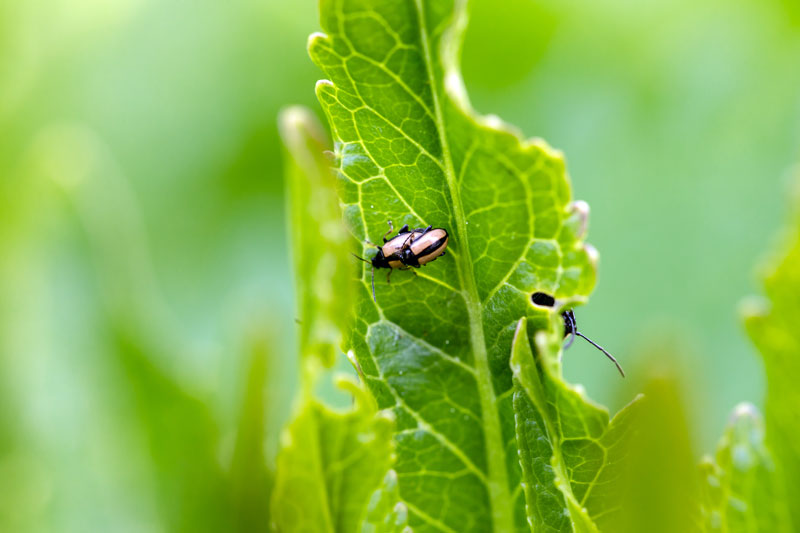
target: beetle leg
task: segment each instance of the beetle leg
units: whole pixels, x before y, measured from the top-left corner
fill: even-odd
[[[401,250],[405,250],[409,249],[411,242],[413,238],[414,234],[413,232],[409,233],[408,232],[408,237],[406,237],[405,242],[404,240]]]
[[[394,231],[393,229],[393,225],[391,221],[391,220],[388,221],[389,229],[384,235],[383,238],[384,243],[388,242],[387,241],[386,237]]]
[[[387,284],[390,284],[390,276],[393,270],[391,267],[387,273]]]
[[[408,224],[406,224],[399,230],[398,235],[401,234],[407,233],[409,232],[409,228]]]
[[[428,227],[424,229],[420,235],[420,237],[424,236],[428,231],[432,230],[432,225],[429,225]]]
[[[570,339],[566,344],[563,349],[565,350],[569,348],[573,342],[575,338],[577,332],[576,331],[577,326],[575,321],[573,315],[564,312],[563,317],[567,324],[565,324],[566,328],[569,332],[571,334]]]

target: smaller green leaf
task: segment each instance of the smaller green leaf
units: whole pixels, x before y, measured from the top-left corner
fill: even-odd
[[[300,108],[291,108],[281,113],[281,130],[288,152],[287,174],[289,194],[289,208],[297,286],[300,333],[299,348],[302,365],[302,391],[298,413],[283,433],[271,503],[272,526],[280,532],[354,533],[362,530],[368,515],[373,518],[385,507],[387,516],[395,512],[396,503],[388,503],[391,493],[388,489],[382,499],[388,502],[375,509],[368,508],[373,493],[379,488],[394,460],[394,420],[392,414],[378,413],[374,400],[355,381],[339,378],[338,385],[354,396],[354,407],[344,412],[336,412],[317,400],[312,392],[323,367],[332,365],[343,330],[350,319],[352,262],[348,254],[347,238],[342,226],[330,165],[323,154],[326,144],[318,124],[310,113]]]
[[[749,335],[763,358],[767,381],[767,391],[765,408],[766,444],[775,459],[777,474],[783,480],[788,502],[800,502],[800,404],[800,336],[800,222],[800,175],[796,178],[791,218],[782,239],[782,245],[768,262],[764,277],[765,300],[751,300],[744,306],[745,324]],[[789,504],[790,521],[795,531],[800,527],[800,504]]]
[[[655,359],[658,366],[640,367],[639,374],[647,377],[643,389],[643,398],[638,405],[634,431],[624,444],[625,468],[608,492],[622,511],[613,515],[597,519],[598,526],[604,531],[616,533],[687,533],[699,530],[699,494],[696,461],[693,452],[684,400],[678,375],[672,372],[668,364]],[[674,352],[659,347],[656,351],[666,354]]]
[[[411,528],[407,526],[408,518],[408,510],[406,505],[400,501],[398,481],[398,476],[395,470],[389,470],[385,477],[381,486],[371,497],[365,522],[361,533],[405,533],[410,532]]]
[[[354,269],[353,259],[349,254],[348,236],[342,222],[331,162],[325,155],[330,146],[322,128],[311,112],[301,107],[291,107],[282,111],[279,119],[281,135],[286,148],[286,177],[288,193],[289,216],[299,318],[299,345],[302,358],[311,355],[318,357],[326,367],[332,366],[342,336],[341,332],[346,330],[351,317]]]
[[[268,504],[272,479],[272,473],[268,471],[264,448],[265,423],[268,417],[265,411],[265,392],[271,362],[270,339],[258,337],[249,339],[250,360],[248,365],[244,395],[238,422],[236,440],[230,470],[230,483],[234,517],[238,532],[259,533],[268,531],[269,525]]]
[[[362,524],[368,516],[374,521],[378,510],[368,507],[371,495],[376,491],[389,470],[393,460],[393,417],[387,412],[377,412],[374,402],[361,386],[348,379],[340,378],[339,385],[354,395],[355,403],[353,409],[339,413],[307,395],[299,412],[282,435],[282,448],[277,461],[277,473],[272,502],[271,513],[274,527],[283,532],[362,532]],[[392,512],[396,503],[385,503],[381,508]]]
[[[606,521],[620,510],[618,498],[609,489],[620,475],[624,466],[625,444],[639,397],[622,410],[610,421],[606,410],[587,399],[580,388],[569,386],[561,376],[559,357],[563,324],[559,313],[549,313],[550,328],[537,330],[535,338],[539,359],[533,359],[526,318],[519,320],[514,338],[510,363],[515,383],[514,402],[517,436],[529,522],[534,531],[598,532],[596,521],[600,516]],[[541,458],[551,458],[545,463]]]
[[[708,457],[701,463],[703,498],[701,506],[704,530],[710,532],[786,532],[791,531],[785,506],[785,496],[776,478],[775,465],[765,443],[764,423],[761,416],[753,405],[744,403],[736,407],[719,445],[714,458]]]

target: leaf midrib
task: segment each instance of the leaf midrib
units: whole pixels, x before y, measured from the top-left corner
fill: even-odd
[[[433,62],[422,4],[422,0],[415,0],[420,32],[420,38],[432,95],[434,111],[441,148],[445,174],[451,198],[456,227],[456,237],[463,250],[455,259],[469,318],[470,340],[477,373],[477,379],[484,429],[488,471],[488,487],[494,531],[513,531],[514,527],[512,500],[508,485],[504,446],[491,375],[483,332],[482,309],[471,263],[466,228],[466,223],[447,137],[443,126],[444,120],[433,67]],[[462,8],[455,6],[456,12]]]

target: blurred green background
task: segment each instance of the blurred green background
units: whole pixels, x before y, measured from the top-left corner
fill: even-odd
[[[0,531],[265,531],[266,501],[278,430],[289,414],[296,383],[292,286],[287,253],[281,154],[275,117],[289,103],[317,107],[312,88],[320,75],[304,51],[307,35],[318,28],[315,1],[156,2],[151,0],[0,0]],[[591,396],[615,409],[627,402],[653,368],[681,375],[695,454],[711,450],[734,403],[747,399],[761,405],[764,387],[761,363],[741,329],[736,309],[741,298],[759,290],[753,272],[782,223],[787,178],[800,154],[800,8],[793,0],[688,0],[569,2],[550,0],[476,0],[464,48],[464,76],[477,110],[498,115],[565,152],[577,198],[591,203],[590,241],[601,253],[599,284],[589,306],[576,310],[580,329],[617,355],[629,374],[624,383],[600,353],[578,342],[564,356],[567,379],[584,384]]]

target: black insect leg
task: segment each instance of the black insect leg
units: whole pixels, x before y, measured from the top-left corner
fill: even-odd
[[[412,241],[420,238],[426,234],[426,233],[432,229],[432,225],[430,225],[422,231],[418,236],[415,236],[418,230],[412,231],[414,232],[409,232],[409,235],[404,242],[402,249],[408,249]],[[406,224],[398,233],[397,235],[404,234],[403,228],[408,232],[408,225]]]
[[[571,334],[570,339],[564,347],[564,350],[568,349],[574,341],[577,332],[576,329],[576,324],[573,313],[569,311],[562,313],[565,323],[565,330],[566,334]]]
[[[391,220],[388,221],[389,229],[383,236],[383,242],[386,243],[387,241],[386,237],[394,231],[393,229],[393,225],[391,221]]]
[[[401,250],[406,250],[409,248],[415,234],[414,232],[409,232],[408,235],[404,241]],[[398,234],[398,235],[402,234],[402,232]]]
[[[406,224],[398,231],[398,235],[406,233],[409,233],[409,228],[408,224]]]

